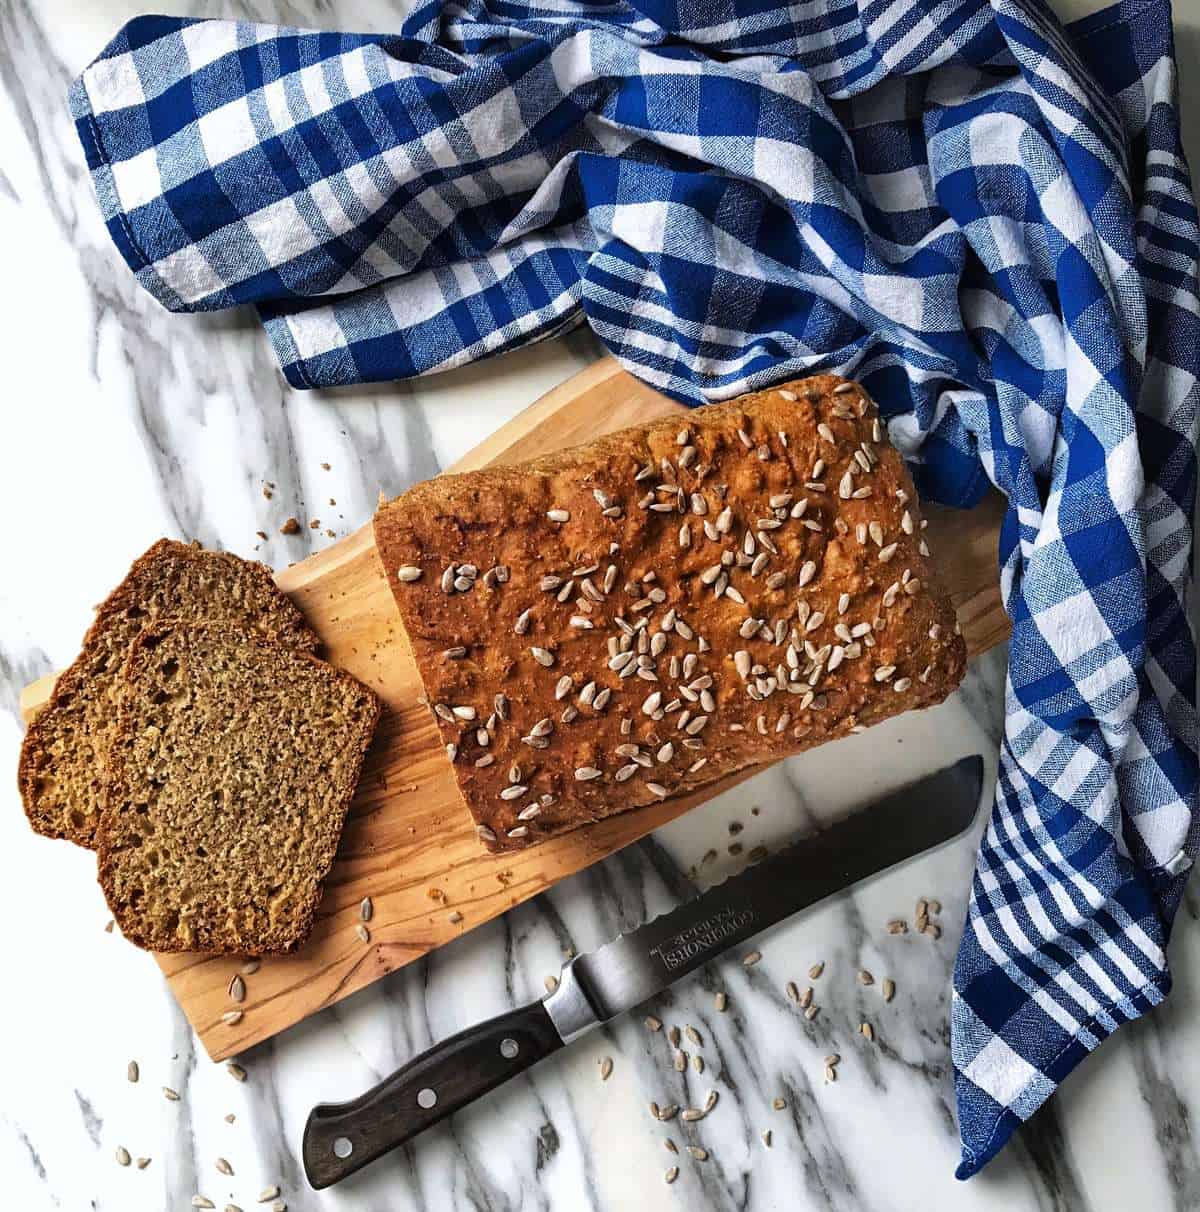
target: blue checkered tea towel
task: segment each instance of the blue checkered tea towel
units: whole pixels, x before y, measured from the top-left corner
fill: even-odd
[[[954,983],[952,1041],[963,1152],[960,1176],[975,1173],[1091,1049],[1168,993],[1167,934],[1198,844],[1195,652],[1184,608],[1192,545],[1200,342],[1196,212],[1180,142],[1168,2],[1132,0],[1064,29],[1039,0],[553,0],[442,0],[421,5],[393,36],[322,33],[262,25],[149,17],[133,21],[73,85],[72,109],[110,234],[139,281],[168,308],[187,311],[256,304],[290,383],[318,387],[428,373],[538,341],[584,320],[633,374],[693,405],[818,370],[854,375],[871,390],[928,498],[969,507],[994,483],[1009,500],[999,553],[1003,594],[1013,625],[1006,725],[994,813],[981,847]]]

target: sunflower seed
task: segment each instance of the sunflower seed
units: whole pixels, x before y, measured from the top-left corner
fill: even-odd
[[[180,1101],[180,1096],[173,1088],[163,1086],[162,1091],[165,1098],[169,1101]]]
[[[743,956],[741,961],[744,967],[750,967],[756,964],[761,960],[762,956],[761,952],[757,950],[753,950]]]
[[[725,1012],[727,1007],[727,997],[726,993],[722,991],[718,991],[715,995],[714,1000],[715,1009],[719,1012]]]
[[[547,975],[544,979],[544,985],[548,993],[554,993],[557,989],[559,985],[559,978],[554,975]]]
[[[233,1002],[240,1003],[244,1001],[246,994],[246,988],[245,983],[240,975],[235,975],[231,980],[228,987],[228,995]]]
[[[567,522],[570,518],[570,514],[568,510],[559,508],[553,508],[547,511],[546,515],[549,520],[560,523]]]
[[[819,1009],[818,1005],[810,1003],[804,1010],[804,1016],[806,1020],[811,1021],[815,1019],[819,1013]]]
[[[678,1177],[679,1173],[679,1168],[676,1166],[672,1166],[664,1173],[664,1180],[668,1185],[674,1183]]]
[[[898,693],[902,693],[908,690],[912,684],[912,680],[907,677],[903,677],[894,681],[892,689]]]
[[[681,1112],[681,1119],[687,1122],[694,1122],[704,1118],[704,1111],[697,1108],[687,1108]]]
[[[644,1025],[650,1030],[657,1033],[662,1027],[662,1021],[653,1015],[647,1015],[644,1020]]]
[[[648,781],[645,785],[648,790],[659,799],[666,799],[669,793],[667,789],[662,785],[656,782]]]
[[[692,1025],[687,1025],[684,1030],[686,1036],[695,1046],[703,1047],[703,1039],[700,1033]]]
[[[129,1166],[131,1163],[131,1156],[127,1150],[122,1146],[118,1146],[115,1152],[115,1159],[120,1166]]]
[[[860,1024],[859,1032],[869,1041],[874,1043],[875,1037],[874,1027],[868,1022],[865,1021]]]
[[[370,942],[370,932],[366,925],[360,922],[355,926],[355,932],[358,938],[364,943]]]
[[[232,1167],[228,1161],[222,1157],[218,1157],[215,1162],[216,1169],[222,1174],[228,1176],[233,1176],[234,1172]]]
[[[676,1072],[682,1072],[686,1070],[688,1061],[688,1056],[686,1052],[676,1051],[673,1056],[673,1067]]]
[[[686,1147],[689,1155],[694,1159],[700,1161],[707,1160],[709,1156],[708,1152],[704,1148],[697,1146],[690,1145]]]
[[[214,1209],[215,1207],[212,1201],[201,1195],[196,1194],[192,1197],[190,1202],[192,1207],[198,1209]]]
[[[231,1010],[222,1014],[221,1019],[222,1023],[230,1026],[235,1025],[241,1021],[243,1017],[243,1011],[239,1010]]]
[[[678,1154],[678,1148],[675,1143],[671,1138],[668,1137],[664,1139],[664,1147],[673,1154]]]
[[[548,668],[554,665],[554,655],[542,647],[535,646],[530,648],[531,656],[541,665]]]
[[[589,781],[602,777],[602,771],[597,768],[590,766],[583,766],[575,769],[574,774],[575,779],[582,782]]]
[[[257,1203],[266,1203],[279,1197],[281,1188],[277,1185],[273,1185],[264,1189],[257,1198]]]
[[[789,981],[785,987],[786,993],[789,999],[796,1003],[800,1003],[800,992],[795,982]]]
[[[669,1104],[659,1110],[658,1119],[663,1122],[667,1122],[673,1120],[680,1110],[678,1104]]]
[[[874,976],[869,970],[863,969],[857,973],[857,978],[860,985],[865,986],[870,986],[874,984]]]
[[[495,832],[487,826],[479,823],[476,827],[477,835],[483,840],[489,842],[497,841]]]
[[[893,999],[895,992],[895,983],[890,979],[884,979],[881,986],[882,997],[885,1003],[889,1002]]]

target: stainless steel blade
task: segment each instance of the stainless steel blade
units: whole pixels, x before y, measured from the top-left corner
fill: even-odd
[[[886,797],[824,831],[801,840],[687,902],[592,952],[575,958],[564,968],[559,987],[543,1003],[565,1043],[647,999],[725,950],[837,892],[960,834],[971,824],[980,803],[983,776],[983,758],[972,755]]]

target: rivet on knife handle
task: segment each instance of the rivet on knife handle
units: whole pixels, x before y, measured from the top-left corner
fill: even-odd
[[[310,1113],[303,1135],[302,1158],[308,1181],[316,1189],[322,1189],[350,1175],[392,1148],[397,1147],[562,1047],[563,1042],[540,1001],[471,1027],[437,1045],[361,1096],[344,1104],[320,1104]]]

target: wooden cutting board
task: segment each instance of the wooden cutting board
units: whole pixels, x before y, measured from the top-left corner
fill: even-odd
[[[674,798],[586,827],[523,852],[491,857],[480,847],[428,710],[417,701],[423,692],[367,525],[331,547],[277,574],[277,582],[294,600],[324,643],[327,658],[376,689],[386,704],[311,938],[296,956],[266,959],[246,983],[241,1022],[225,1026],[220,1016],[233,1007],[226,990],[241,961],[191,955],[160,956],[158,960],[184,1012],[214,1061],[239,1053],[546,889],[749,776],[745,773],[692,795]],[[612,358],[600,361],[547,394],[475,448],[451,470],[466,470],[524,459],[580,443],[611,431],[684,409],[623,372]],[[952,595],[971,654],[980,653],[1006,638],[1010,629],[997,592],[997,543],[1003,503],[998,496],[966,514],[928,508],[930,544]],[[21,703],[26,720],[46,700],[53,678],[28,686]],[[369,943],[357,937],[360,902],[369,895],[374,906]]]

